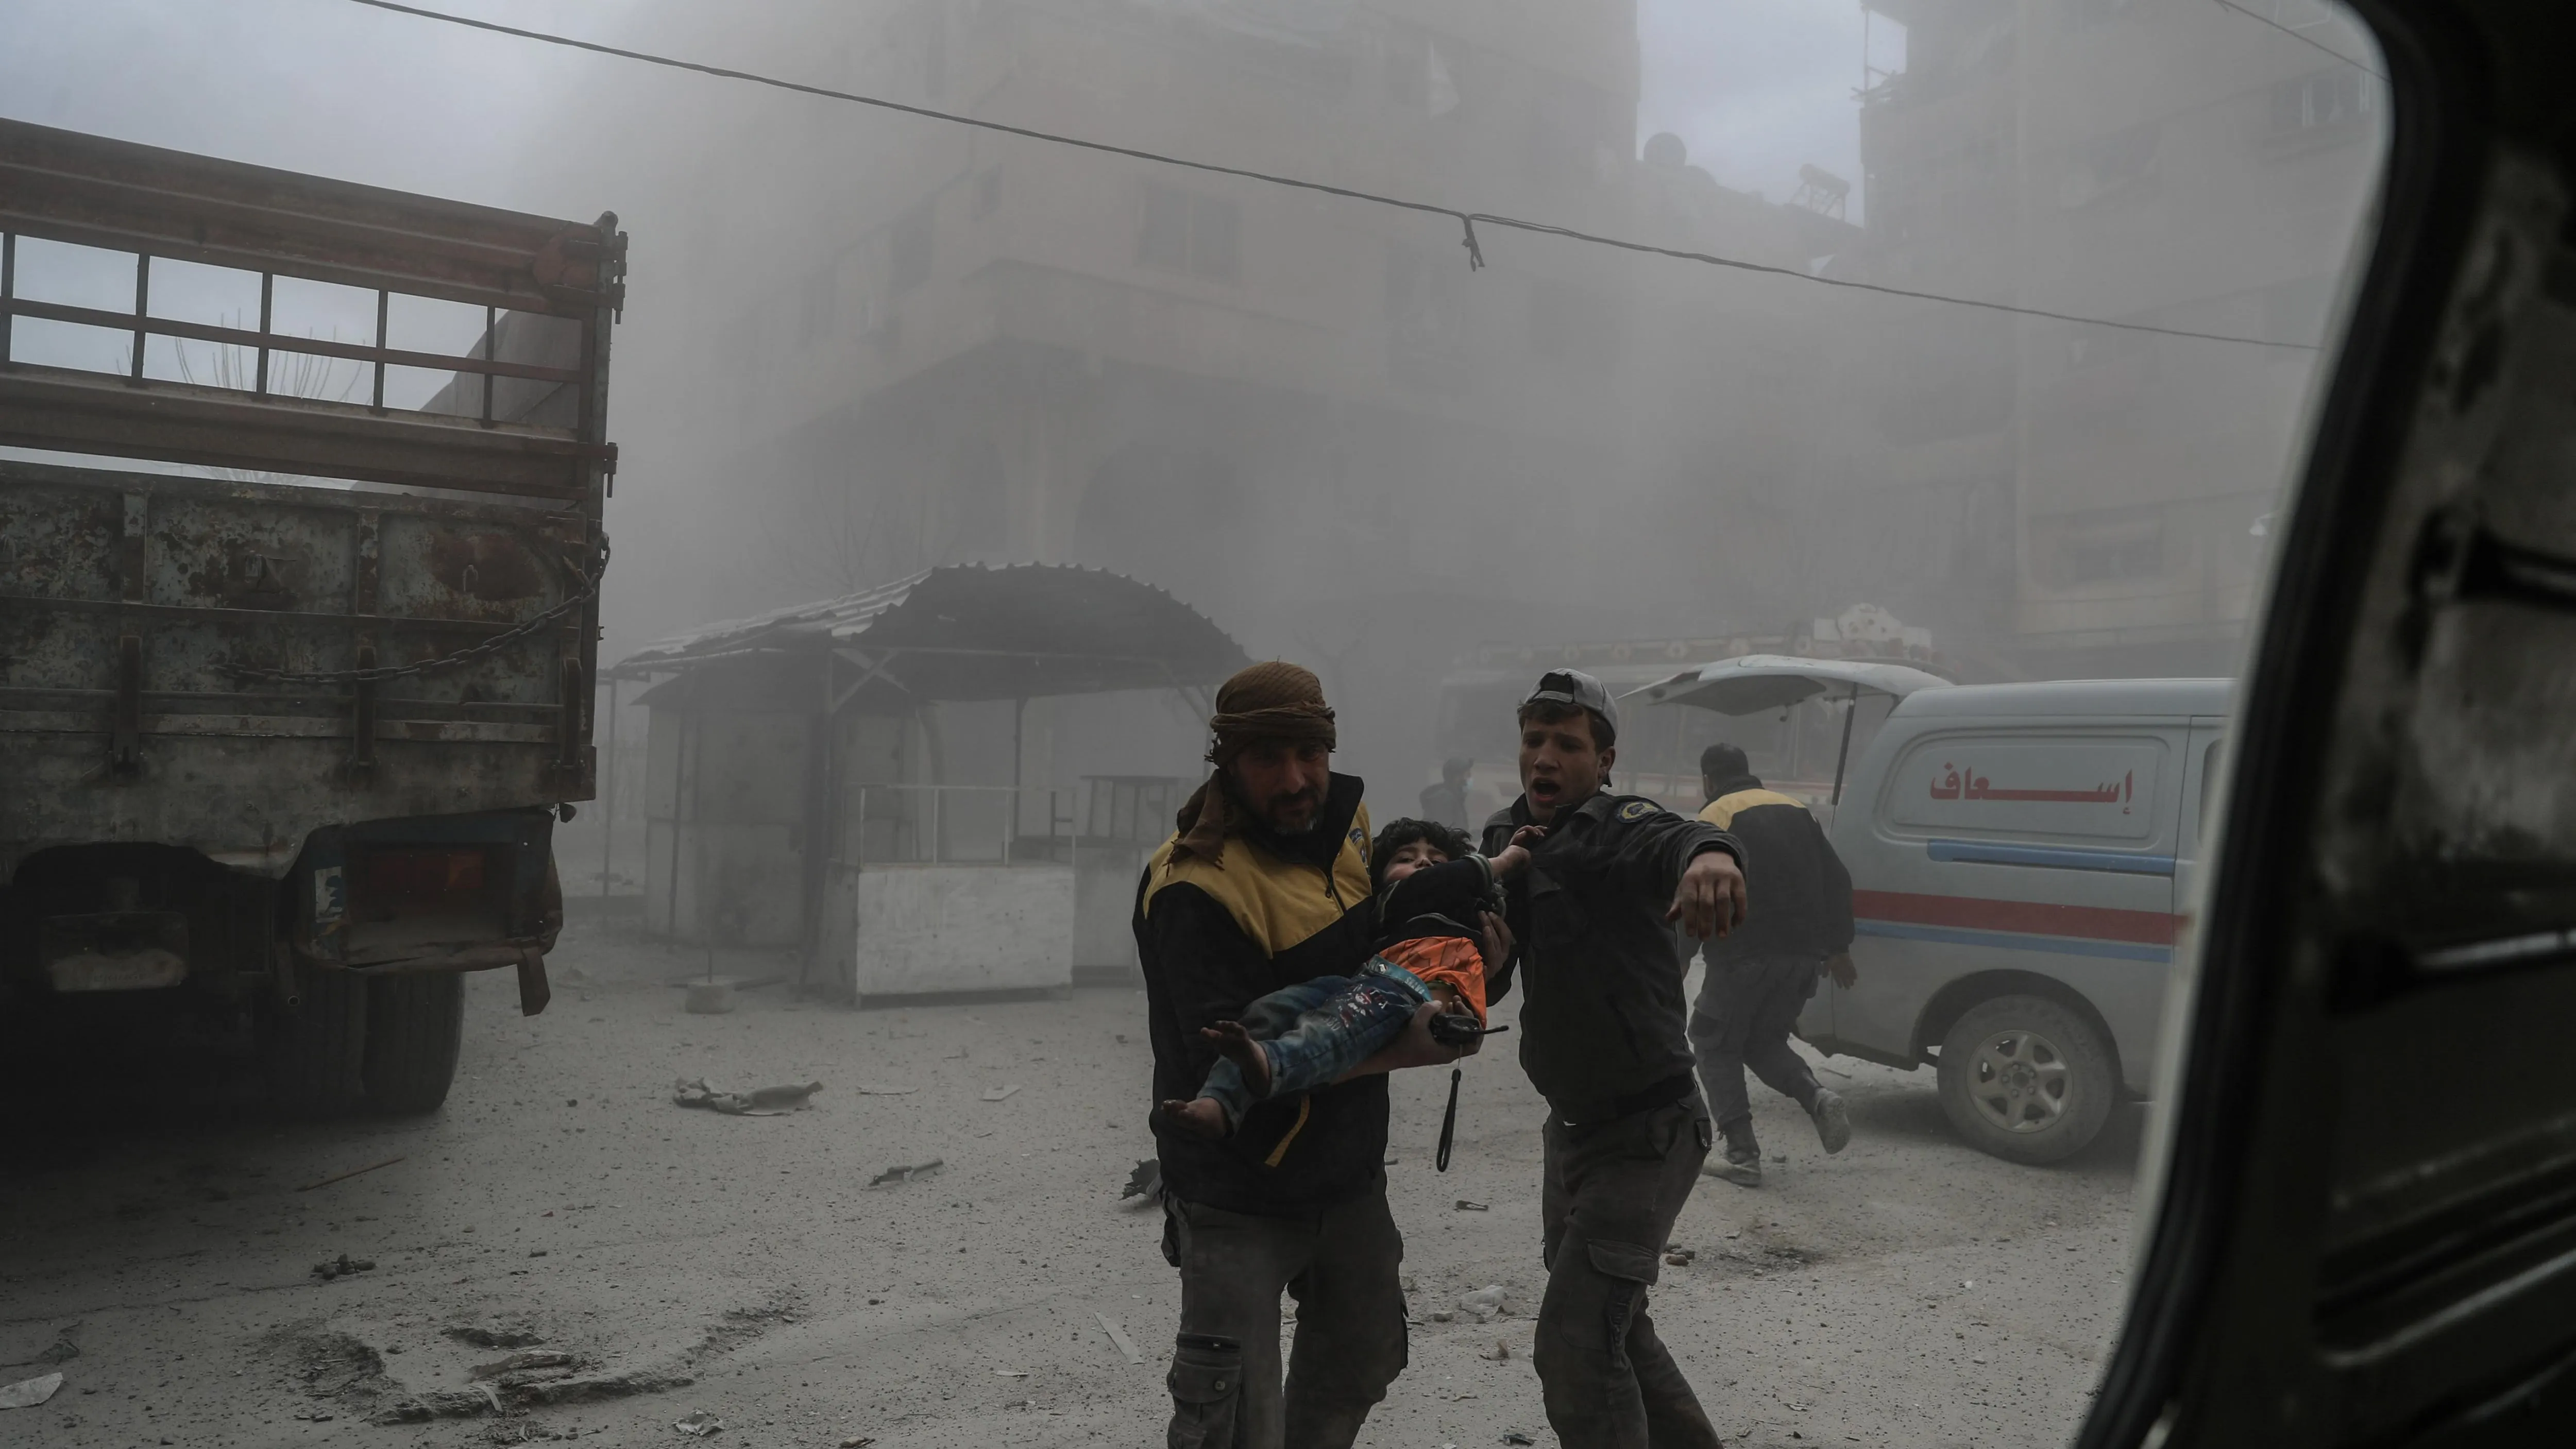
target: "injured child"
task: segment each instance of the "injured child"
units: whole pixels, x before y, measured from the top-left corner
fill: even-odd
[[[1467,1021],[1469,1039],[1483,1028],[1486,1002],[1478,923],[1484,910],[1501,908],[1494,886],[1527,867],[1530,845],[1545,834],[1539,826],[1520,829],[1505,850],[1490,859],[1472,852],[1463,833],[1434,822],[1402,818],[1387,825],[1372,844],[1371,871],[1378,898],[1378,952],[1353,976],[1315,978],[1253,1000],[1240,1021],[1221,1021],[1200,1031],[1221,1055],[1193,1101],[1166,1101],[1157,1109],[1166,1119],[1204,1137],[1229,1136],[1253,1101],[1327,1086],[1397,1040],[1422,1004],[1436,1002]]]

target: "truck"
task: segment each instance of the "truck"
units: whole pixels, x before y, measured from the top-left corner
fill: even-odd
[[[465,971],[513,969],[524,1014],[547,1004],[545,959],[562,920],[550,829],[593,795],[592,698],[614,449],[605,436],[610,333],[622,310],[627,239],[611,213],[589,223],[549,219],[0,120],[0,1023],[29,1033],[129,1014],[210,1016],[254,1049],[276,1104],[298,1115],[426,1113],[444,1102],[459,1059]]]

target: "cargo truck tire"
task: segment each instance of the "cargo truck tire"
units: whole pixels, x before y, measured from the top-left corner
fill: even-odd
[[[382,1115],[419,1115],[441,1107],[456,1073],[462,1034],[464,994],[462,973],[444,971],[383,976],[368,980],[364,1081],[369,1111]]]
[[[327,970],[298,958],[288,970],[293,984],[292,1000],[273,1000],[262,1049],[270,1099],[275,1107],[288,1115],[312,1118],[338,1116],[354,1110],[362,1101],[368,1012],[367,981],[344,970]]]
[[[2038,1165],[2064,1161],[2094,1140],[2107,1121],[2119,1088],[2111,1052],[2099,1033],[2079,1012],[2046,997],[2016,994],[1983,1001],[1962,1015],[1944,1038],[1938,1064],[1939,1097],[1946,1116],[1962,1138],[1983,1152],[2011,1162]]]

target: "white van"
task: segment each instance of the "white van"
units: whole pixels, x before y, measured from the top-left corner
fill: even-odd
[[[1821,1050],[1908,1069],[1934,1062],[1944,1112],[1962,1137],[1990,1154],[2027,1164],[2059,1161],[2091,1142],[2123,1095],[2148,1095],[2181,911],[2201,849],[2202,826],[2233,693],[2228,680],[2095,680],[1921,689],[1898,702],[1851,774],[1829,835],[1854,881],[1856,985],[1846,990],[1824,982],[1799,1021],[1799,1035]]]

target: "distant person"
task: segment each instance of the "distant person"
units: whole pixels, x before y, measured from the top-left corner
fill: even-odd
[[[1847,989],[1857,978],[1848,950],[1854,934],[1851,878],[1816,821],[1801,801],[1765,788],[1739,747],[1723,743],[1708,746],[1700,758],[1705,806],[1698,818],[1745,842],[1747,889],[1763,909],[1729,936],[1705,944],[1706,972],[1689,1027],[1711,1111],[1726,1142],[1722,1156],[1706,1165],[1707,1173],[1750,1188],[1761,1183],[1761,1150],[1753,1129],[1744,1073],[1747,1067],[1769,1087],[1795,1100],[1812,1119],[1825,1152],[1838,1153],[1849,1143],[1850,1125],[1843,1099],[1820,1084],[1806,1062],[1790,1045],[1789,1036],[1822,972]]]
[[[1209,1139],[1154,1115],[1165,1212],[1164,1256],[1180,1273],[1180,1326],[1167,1383],[1174,1401],[1168,1442],[1245,1449],[1346,1449],[1407,1361],[1406,1308],[1398,1274],[1404,1248],[1385,1199],[1388,1088],[1379,1074],[1250,1103],[1227,1138]],[[1375,918],[1361,780],[1330,770],[1336,723],[1315,675],[1293,663],[1264,662],[1239,671],[1215,694],[1209,779],[1179,809],[1175,833],[1153,854],[1139,882],[1133,926],[1144,974],[1155,1102],[1194,1094],[1219,1057],[1200,1029],[1243,1017],[1254,999],[1303,980],[1354,973],[1371,957]],[[1293,1282],[1300,1309],[1283,1389],[1279,1303]],[[1446,1062],[1458,1055],[1418,1030],[1407,1037],[1419,1062]]]
[[[1462,757],[1452,757],[1443,762],[1441,782],[1424,788],[1419,795],[1420,818],[1463,832],[1469,828],[1468,797],[1473,760]]]
[[[1527,997],[1519,1016],[1521,1065],[1549,1107],[1543,1131],[1542,1252],[1549,1273],[1532,1348],[1549,1423],[1567,1449],[1716,1449],[1720,1439],[1646,1311],[1664,1249],[1714,1138],[1692,1070],[1683,975],[1669,923],[1699,938],[1725,934],[1744,914],[1743,848],[1727,832],[1666,810],[1651,799],[1605,792],[1615,755],[1616,719],[1607,690],[1587,673],[1551,670],[1519,707],[1521,797],[1485,824],[1485,847],[1497,851],[1526,825],[1547,827],[1526,871],[1507,886],[1508,918],[1521,947]],[[1490,977],[1489,998],[1508,992],[1513,962]]]
[[[1489,894],[1525,867],[1542,828],[1526,827],[1492,858],[1473,853],[1461,833],[1431,821],[1400,818],[1379,834],[1370,855],[1381,925],[1376,953],[1354,975],[1321,977],[1266,994],[1252,1002],[1239,1020],[1219,1020],[1199,1032],[1221,1055],[1194,1099],[1162,1102],[1159,1113],[1202,1138],[1230,1136],[1251,1103],[1328,1086],[1398,1040],[1425,1002],[1464,1020],[1449,1032],[1462,1041],[1479,1037],[1485,1027],[1486,991],[1478,937]]]

